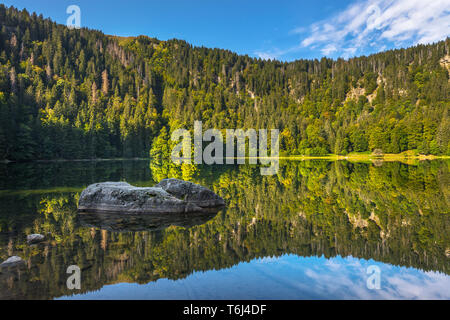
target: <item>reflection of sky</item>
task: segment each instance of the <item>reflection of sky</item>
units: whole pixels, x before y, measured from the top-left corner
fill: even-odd
[[[450,299],[450,276],[435,272],[424,272],[413,268],[399,267],[370,260],[363,260],[350,257],[345,258],[337,257],[329,259],[314,257],[305,258],[292,255],[285,255],[278,258],[269,258],[255,259],[248,263],[241,263],[231,268],[216,271],[196,272],[184,279],[174,281],[163,279],[143,285],[123,283],[105,286],[98,291],[62,298],[81,299]],[[371,290],[367,288],[366,281],[369,276],[366,270],[369,265],[377,265],[381,271],[381,288]]]

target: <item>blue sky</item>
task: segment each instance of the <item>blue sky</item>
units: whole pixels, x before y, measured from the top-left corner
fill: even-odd
[[[405,47],[420,43],[429,43],[445,39],[450,35],[450,0],[316,0],[312,1],[262,0],[229,0],[225,1],[211,0],[130,0],[126,1],[108,0],[0,0],[4,4],[26,9],[31,12],[35,11],[60,23],[66,23],[68,16],[66,10],[69,5],[78,5],[81,10],[81,26],[100,30],[105,33],[123,36],[147,35],[163,40],[174,38],[183,39],[195,45],[228,49],[238,53],[267,59],[272,58],[288,61],[304,58],[319,58],[323,56],[348,58],[354,56],[365,55],[392,48]]]

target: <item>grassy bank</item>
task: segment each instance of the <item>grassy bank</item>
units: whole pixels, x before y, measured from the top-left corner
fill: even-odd
[[[450,156],[425,155],[421,154],[417,154],[413,152],[404,152],[397,154],[383,154],[361,153],[351,153],[347,155],[340,155],[332,154],[321,156],[308,156],[302,155],[280,156],[280,159],[287,160],[312,160],[316,159],[329,160],[335,161],[336,160],[359,161],[400,161],[402,162],[430,160],[441,159],[450,159]]]

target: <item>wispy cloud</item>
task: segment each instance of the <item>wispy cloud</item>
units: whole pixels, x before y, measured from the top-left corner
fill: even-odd
[[[305,48],[319,49],[324,56],[340,56],[346,58],[367,52],[379,51],[385,49],[388,42],[396,47],[406,45],[430,43],[444,39],[450,35],[450,0],[367,0],[354,3],[347,8],[330,19],[318,22],[310,26],[309,33],[301,42],[301,46]],[[296,29],[294,33],[305,33],[305,29]]]
[[[284,50],[277,48],[267,51],[258,51],[254,52],[256,56],[264,60],[269,60],[278,59],[289,53],[297,51],[301,48],[301,45],[296,45],[296,46],[285,49]]]
[[[261,51],[256,51],[255,54],[260,58],[264,60],[269,60],[278,59],[281,55],[280,53],[274,50],[269,51],[265,52]]]

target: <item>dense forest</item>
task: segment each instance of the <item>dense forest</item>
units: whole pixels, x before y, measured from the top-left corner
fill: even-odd
[[[43,17],[0,4],[0,160],[64,159],[134,157],[148,157],[150,149],[155,156],[170,137],[172,131],[181,127],[192,128],[195,120],[202,120],[205,128],[278,128],[281,133],[281,152],[287,155],[322,155],[331,153],[370,152],[378,149],[386,153],[398,153],[408,150],[423,154],[450,155],[450,80],[450,39],[433,44],[388,51],[365,57],[342,59],[299,60],[292,62],[268,61],[235,54],[226,50],[194,47],[182,40],[161,41],[145,36],[122,38],[106,35],[98,31],[86,29],[70,29]]]

